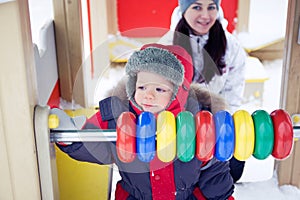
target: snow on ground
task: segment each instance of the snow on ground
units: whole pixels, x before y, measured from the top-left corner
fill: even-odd
[[[235,185],[235,190],[234,197],[238,200],[291,200],[299,200],[300,198],[300,191],[297,187],[289,185],[278,186],[278,182],[276,176],[274,175],[275,176],[270,179],[265,181],[246,183],[239,183]]]

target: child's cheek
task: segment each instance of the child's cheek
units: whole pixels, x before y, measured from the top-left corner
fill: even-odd
[[[136,103],[140,106],[141,106],[141,96],[139,92],[135,92],[134,99]]]

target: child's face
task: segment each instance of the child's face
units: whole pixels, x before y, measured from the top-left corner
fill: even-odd
[[[173,94],[173,84],[169,81],[167,80],[163,77],[155,73],[147,72],[138,72],[137,74],[137,78],[135,95],[134,97],[137,104],[142,107],[143,111],[147,111],[155,114],[165,109],[166,107],[169,103]]]

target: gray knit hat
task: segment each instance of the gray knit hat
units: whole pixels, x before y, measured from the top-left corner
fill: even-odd
[[[156,44],[153,45],[146,45],[145,44],[146,48],[141,47],[141,50],[134,52],[130,57],[125,67],[125,71],[128,76],[128,79],[126,88],[127,96],[135,105],[139,107],[136,103],[134,99],[134,94],[136,89],[137,73],[141,71],[147,71],[161,75],[174,84],[173,96],[171,102],[175,97],[178,91],[179,86],[181,86],[183,82],[184,78],[184,67],[180,61],[176,57],[173,53],[169,52],[176,46],[167,46]]]
[[[192,4],[197,0],[179,0],[179,4],[180,8],[182,14],[189,8],[191,4]],[[220,0],[212,0],[214,1],[216,5],[218,10],[219,10],[219,8]]]

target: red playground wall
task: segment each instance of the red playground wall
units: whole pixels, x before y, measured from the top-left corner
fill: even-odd
[[[238,0],[222,0],[221,2],[221,6],[223,10],[224,14],[224,17],[227,19],[228,23],[227,30],[231,33],[235,30],[237,22]]]
[[[170,27],[170,22],[172,13],[174,9],[178,4],[178,0],[117,0],[117,6],[118,28],[121,34],[121,35],[131,37],[160,37],[167,32]],[[224,16],[228,21],[228,26],[227,28],[229,32],[233,32],[236,26],[237,18],[238,0],[222,0],[221,3],[222,9],[223,7]]]
[[[178,0],[117,0],[117,6],[118,26],[119,30],[123,36],[134,37],[159,37],[166,33],[170,26],[171,15],[174,9],[178,4]]]

